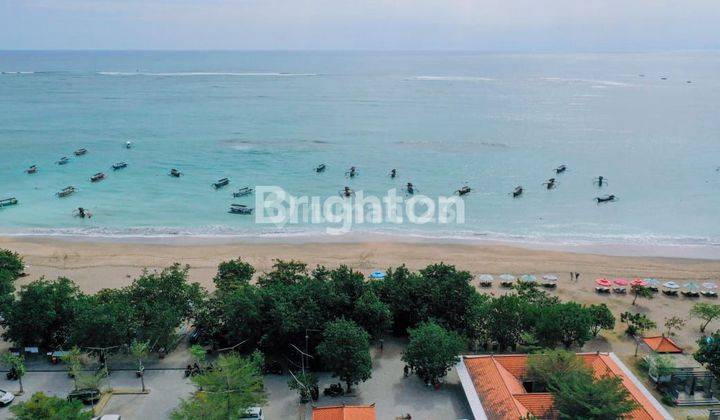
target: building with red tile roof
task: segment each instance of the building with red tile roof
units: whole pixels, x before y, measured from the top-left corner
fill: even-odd
[[[351,406],[345,405],[339,406],[313,407],[312,414],[312,420],[376,420],[375,406],[373,404],[368,406]]]
[[[682,353],[683,349],[678,346],[674,341],[667,337],[663,336],[649,337],[643,337],[643,342],[653,351],[657,353]]]
[[[527,355],[479,355],[475,356],[464,356],[456,368],[471,409],[476,420],[494,419],[518,419],[522,417],[532,416],[542,419],[552,419],[557,415],[553,410],[553,398],[550,392],[528,392],[522,381],[526,379],[526,369]],[[637,404],[637,408],[629,414],[628,419],[650,420],[673,419],[670,415],[618,358],[614,353],[580,353],[579,355],[598,377],[609,375],[621,377],[623,385]]]

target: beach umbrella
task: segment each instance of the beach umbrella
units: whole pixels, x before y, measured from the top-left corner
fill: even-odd
[[[689,283],[684,284],[684,288],[689,291],[694,292],[695,292],[699,291],[699,287],[696,283],[692,282],[687,282]]]
[[[542,279],[549,282],[554,282],[558,281],[558,277],[557,275],[547,274],[542,276]]]
[[[614,280],[614,284],[620,286],[627,286],[628,284],[628,280],[624,278],[618,278]]]
[[[675,290],[680,288],[680,286],[676,283],[672,281],[668,281],[668,282],[663,283],[663,287],[667,288],[668,289]]]
[[[369,277],[373,279],[383,279],[386,277],[386,273],[383,271],[375,271],[371,273]]]
[[[537,281],[537,280],[536,276],[527,274],[525,274],[519,278],[519,281],[525,283],[533,283]]]
[[[717,289],[718,286],[714,283],[708,282],[702,284],[702,287],[708,290],[713,290]]]
[[[516,279],[514,275],[508,274],[503,274],[499,276],[500,279],[505,282],[514,282],[515,280]]]
[[[630,283],[631,286],[636,286],[645,287],[647,286],[647,282],[644,280],[640,278],[634,278]]]
[[[608,279],[604,278],[600,278],[596,279],[596,284],[597,284],[602,287],[611,287],[612,284],[611,283]]]
[[[660,281],[656,279],[652,278],[646,278],[645,281],[647,286],[650,287],[654,287],[656,288],[660,286]]]
[[[492,275],[488,274],[483,274],[479,276],[479,281],[482,282],[492,282],[494,279]]]

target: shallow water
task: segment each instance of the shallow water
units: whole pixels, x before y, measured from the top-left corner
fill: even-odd
[[[21,205],[0,209],[0,232],[10,233],[129,235],[200,234],[279,235],[324,234],[326,226],[302,224],[281,229],[254,223],[254,218],[226,213],[230,202],[253,204],[252,198],[232,199],[231,191],[245,185],[277,185],[294,194],[333,196],[346,185],[373,195],[411,182],[426,196],[448,195],[465,183],[476,189],[465,198],[466,223],[459,225],[359,225],[354,232],[375,231],[406,235],[572,242],[720,244],[720,171],[720,53],[564,55],[511,55],[462,53],[221,52],[0,52],[0,153],[0,198],[16,196]],[[88,207],[95,217],[85,221],[70,215],[77,206]],[[69,184],[80,190],[71,197],[60,199],[53,194]],[[593,198],[606,193],[620,197],[616,203],[596,205]],[[222,177],[230,177],[231,186],[215,192],[209,184]],[[350,165],[359,166],[360,176],[350,181],[343,174]],[[557,189],[546,191],[541,182],[553,176],[559,179]],[[591,181],[600,174],[608,178],[609,185],[599,190]],[[514,200],[507,194],[518,184],[526,188],[522,197]],[[109,176],[102,182],[90,184],[89,177],[100,170]],[[179,180],[166,175],[173,166],[185,173]],[[312,167],[324,162],[329,166],[325,174],[315,174]],[[569,165],[567,173],[555,176],[552,169],[561,164]],[[114,172],[110,165],[125,160],[129,168]],[[86,146],[89,154],[75,158],[73,150]],[[39,173],[30,176],[22,171],[35,163]],[[63,155],[71,158],[64,167],[53,163]],[[399,169],[396,181],[386,176],[391,167]],[[123,144],[130,139],[135,146],[128,151]]]

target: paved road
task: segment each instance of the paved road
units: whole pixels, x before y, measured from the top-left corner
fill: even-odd
[[[376,404],[377,419],[391,419],[409,412],[414,420],[463,419],[472,418],[456,373],[451,372],[442,388],[438,391],[427,387],[415,376],[403,378],[403,363],[400,359],[402,348],[401,343],[387,339],[383,351],[373,348],[373,377],[355,388],[353,395],[334,398],[321,396],[316,405],[322,406],[343,404]],[[152,390],[148,395],[112,396],[103,413],[121,414],[124,419],[166,419],[182,398],[189,396],[194,389],[191,383],[183,377],[183,370],[147,370],[146,375],[146,386]],[[270,402],[264,409],[266,420],[311,420],[311,406],[299,406],[296,392],[288,388],[289,375],[267,375],[264,380]],[[20,401],[25,400],[34,392],[41,391],[51,395],[65,396],[73,389],[73,383],[64,370],[52,372],[28,372],[24,378],[26,394],[16,399]],[[109,386],[139,389],[140,383],[132,371],[114,371],[109,378]],[[185,352],[179,351],[162,361],[152,362],[150,366],[161,368],[183,366],[189,358]],[[4,373],[0,379],[0,389],[17,390],[17,381],[5,381]],[[338,380],[327,374],[319,374],[321,389]],[[9,410],[3,407],[0,411],[0,419],[10,418]],[[44,365],[38,363],[31,366],[37,370]]]

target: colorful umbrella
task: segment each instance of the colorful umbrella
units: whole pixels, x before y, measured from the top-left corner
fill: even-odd
[[[596,282],[599,286],[606,287],[611,287],[612,284],[611,283],[608,279],[604,278],[598,278],[597,280],[596,278]]]
[[[502,281],[509,282],[514,282],[516,278],[514,275],[508,274],[503,274],[499,276]]]
[[[536,276],[527,274],[525,274],[519,278],[519,281],[525,283],[533,283],[537,281],[537,280]]]
[[[492,282],[494,279],[492,275],[487,274],[483,274],[479,276],[479,281],[484,282]]]
[[[702,284],[702,287],[708,290],[713,290],[717,289],[718,286],[714,283],[707,282]]]
[[[680,287],[678,284],[672,281],[668,281],[668,282],[663,283],[663,287],[674,290],[679,289]]]
[[[652,278],[646,278],[645,281],[647,286],[650,287],[654,287],[656,288],[660,286],[660,281],[656,279]]]
[[[687,282],[689,283],[684,284],[684,288],[689,291],[691,292],[695,292],[699,291],[699,287],[696,283],[692,282]]]
[[[614,284],[620,286],[627,286],[628,284],[628,280],[624,278],[618,278],[614,280]]]
[[[386,273],[382,271],[374,271],[374,272],[370,274],[370,278],[375,279],[383,279],[386,277]]]
[[[558,281],[558,276],[556,275],[547,274],[542,276],[542,279],[549,282],[554,282]]]
[[[640,278],[634,278],[630,283],[631,286],[634,286],[647,287],[647,282],[644,280]]]

